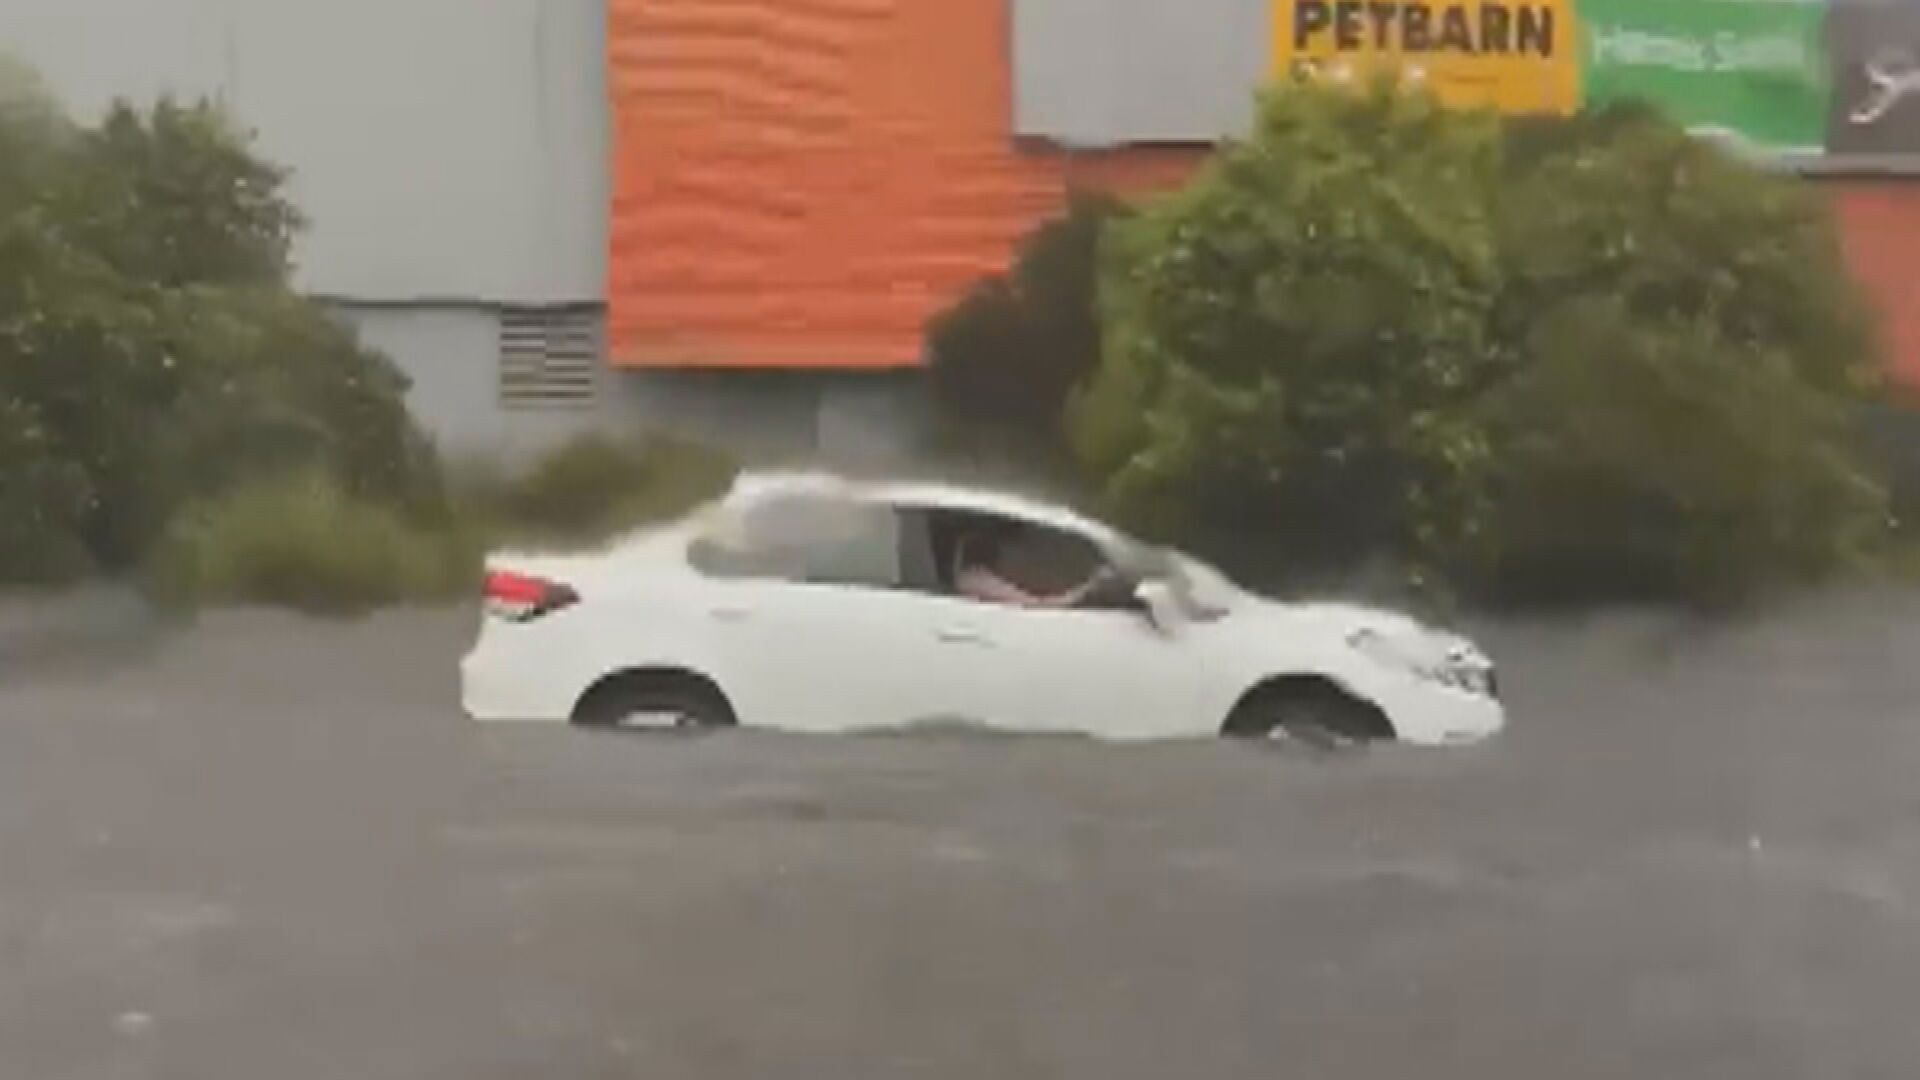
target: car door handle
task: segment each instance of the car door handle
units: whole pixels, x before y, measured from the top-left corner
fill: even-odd
[[[725,622],[741,622],[746,620],[752,615],[752,609],[743,605],[722,605],[711,608],[711,616],[718,621]]]
[[[949,644],[962,644],[983,646],[989,644],[987,637],[977,629],[963,626],[950,626],[940,628],[937,632],[938,641]]]

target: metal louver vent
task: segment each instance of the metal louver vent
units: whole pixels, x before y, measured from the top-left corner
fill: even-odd
[[[500,311],[499,332],[499,395],[502,406],[509,409],[585,409],[594,405],[601,350],[598,312],[592,309],[545,309],[511,308]]]

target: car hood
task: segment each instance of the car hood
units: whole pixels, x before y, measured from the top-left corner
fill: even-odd
[[[1474,641],[1456,632],[1431,625],[1404,613],[1360,605],[1333,602],[1287,603],[1255,597],[1247,611],[1256,619],[1275,629],[1320,638],[1352,642],[1364,635],[1376,636],[1408,659],[1422,663],[1466,663],[1490,665],[1492,661]]]
[[[1424,638],[1435,635],[1435,631],[1413,618],[1404,614],[1357,605],[1331,602],[1289,603],[1262,597],[1251,597],[1236,605],[1237,613],[1245,620],[1268,630],[1317,639],[1346,640],[1364,632],[1400,639]]]
[[[1412,635],[1436,632],[1413,616],[1400,612],[1349,603],[1331,602],[1288,603],[1256,598],[1255,603],[1265,609],[1265,614],[1302,622],[1311,622],[1318,628],[1344,636],[1363,631],[1370,631],[1392,635]]]

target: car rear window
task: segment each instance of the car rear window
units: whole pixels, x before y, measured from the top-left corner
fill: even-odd
[[[802,583],[893,588],[901,585],[900,532],[897,515],[887,506],[855,500],[811,495],[778,495],[723,509],[711,518],[688,552],[695,569],[714,576],[774,578]]]

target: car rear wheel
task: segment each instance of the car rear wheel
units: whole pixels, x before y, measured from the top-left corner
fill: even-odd
[[[1284,736],[1317,749],[1333,750],[1393,739],[1393,728],[1377,707],[1356,698],[1335,684],[1321,679],[1280,680],[1254,690],[1236,707],[1225,724],[1224,734],[1234,738],[1261,739]]]
[[[646,731],[696,732],[734,726],[736,722],[732,708],[718,689],[695,677],[662,675],[641,675],[617,678],[601,684],[587,694],[576,709],[573,722],[582,727],[606,730],[616,729]]]

